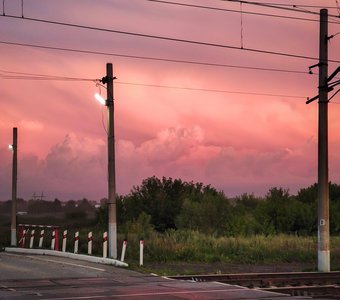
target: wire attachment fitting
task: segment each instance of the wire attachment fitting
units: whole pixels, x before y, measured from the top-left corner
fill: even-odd
[[[114,80],[118,78],[117,77],[113,77],[109,78],[110,77],[106,76],[104,77],[99,81],[102,82],[104,84],[108,84],[109,82]]]

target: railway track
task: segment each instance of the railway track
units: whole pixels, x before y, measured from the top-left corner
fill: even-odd
[[[263,290],[287,294],[294,296],[302,296],[321,297],[331,299],[340,299],[340,272],[289,272],[285,273],[257,273],[235,274],[202,275],[176,276],[169,276],[169,278],[180,280],[189,280],[206,282],[207,281],[213,281]]]

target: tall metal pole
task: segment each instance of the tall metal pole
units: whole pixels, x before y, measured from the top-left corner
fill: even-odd
[[[319,113],[318,136],[318,270],[322,272],[330,272],[330,256],[329,233],[329,190],[328,167],[328,85],[327,81],[328,75],[328,9],[320,9],[320,37],[319,60]]]
[[[112,64],[107,62],[106,69],[107,97],[108,117],[108,239],[109,257],[116,259],[117,257],[117,233],[116,210],[116,191],[115,168],[115,146],[114,123],[114,110],[113,87],[113,79],[114,81]]]
[[[12,149],[13,153],[12,164],[12,209],[11,214],[12,212],[11,219],[11,246],[17,246],[16,230],[17,224],[16,215],[17,217],[17,128],[13,128],[13,140]]]

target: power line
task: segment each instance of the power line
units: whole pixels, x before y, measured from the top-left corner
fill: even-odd
[[[336,9],[336,7],[334,6],[325,6],[313,5],[297,4],[290,4],[284,3],[286,4],[280,3],[275,3],[276,6],[282,6],[295,7],[299,7],[316,8],[321,8],[332,9]],[[261,3],[264,4],[269,5],[273,5],[273,3]]]
[[[141,33],[124,31],[90,26],[63,22],[54,21],[42,19],[33,18],[21,17],[10,15],[0,15],[2,17],[11,18],[30,21],[70,27],[98,31],[126,35],[140,37],[145,38],[162,40],[166,41],[190,44],[202,46],[206,46],[220,48],[224,49],[241,50],[249,52],[265,54],[274,55],[299,59],[318,60],[318,58],[309,56],[280,52],[264,50],[260,49],[248,48],[241,48],[241,47],[222,44],[219,44],[208,42],[192,40],[156,35],[153,35]],[[331,62],[339,63],[340,61],[336,60],[328,60]]]
[[[239,94],[261,96],[275,97],[294,98],[301,98],[305,99],[306,97],[291,95],[280,94],[262,93],[255,92],[235,91],[203,88],[187,87],[164,85],[151,84],[130,82],[119,81],[115,81],[115,84],[122,85],[127,85],[145,87],[159,88],[172,89],[192,91],[211,92],[218,93],[224,93]],[[10,80],[35,80],[58,81],[86,81],[99,82],[99,79],[95,79],[74,77],[57,76],[51,75],[32,73],[13,72],[13,71],[0,70],[0,72],[7,73],[14,75],[3,75],[0,73],[0,78]]]
[[[184,90],[195,91],[211,92],[218,93],[224,93],[239,94],[250,95],[263,96],[276,97],[293,98],[297,98],[306,99],[306,97],[293,95],[276,94],[266,93],[249,92],[237,91],[224,90],[212,89],[201,88],[183,87],[176,86],[160,85],[149,84],[139,83],[123,82],[119,81],[115,81],[115,84],[128,85],[159,88],[174,89]]]
[[[157,0],[145,0],[147,1],[156,3],[163,4],[178,6],[194,8],[212,10],[224,12],[239,13],[242,11],[238,10],[222,8],[207,6],[190,4],[171,1]],[[252,15],[279,18],[297,20],[302,21],[319,22],[319,20],[317,19],[313,19],[297,17],[282,15],[255,12],[247,11],[243,10],[242,13]],[[340,24],[339,22],[335,22],[329,21],[329,23],[336,24]],[[241,5],[244,2],[240,2]]]
[[[170,1],[156,0],[145,0],[147,1],[161,4],[165,4],[179,6],[194,8],[204,9],[225,12],[237,13],[241,13],[240,10],[238,10],[222,8],[208,6],[189,4]],[[264,13],[253,12],[245,11],[243,9],[242,13],[251,15],[256,15],[261,16],[272,17],[288,19],[298,20],[303,21],[305,21],[320,22],[316,19],[312,19],[296,17],[280,15]],[[336,24],[338,24],[337,21]]]
[[[194,61],[155,57],[141,56],[123,54],[85,50],[70,48],[54,47],[50,46],[33,44],[19,43],[4,41],[0,40],[0,44],[28,47],[50,50],[62,51],[96,55],[111,56],[127,58],[145,60],[158,61],[172,63],[181,63],[186,64],[208,66],[213,67],[234,68],[261,71],[278,72],[287,73],[306,74],[310,74],[306,71],[292,70],[287,69],[269,68],[236,65],[215,63]]]
[[[273,3],[266,3],[254,2],[242,0],[221,0],[219,1],[229,2],[240,3],[252,5],[269,8],[272,9],[277,9],[295,12],[303,13],[308,14],[319,15],[319,12],[314,12],[307,10],[305,10],[297,9],[297,7],[293,5],[293,8],[282,6],[278,6],[277,4]],[[335,15],[329,15],[329,17],[339,18],[339,16]]]
[[[96,81],[97,79],[82,78],[76,77],[72,77],[58,76],[42,74],[32,73],[17,72],[4,70],[0,69],[0,78],[5,79],[15,79],[36,80],[44,80],[65,81]],[[14,74],[12,75],[6,75],[8,74]],[[2,73],[6,73],[7,74],[2,74]]]

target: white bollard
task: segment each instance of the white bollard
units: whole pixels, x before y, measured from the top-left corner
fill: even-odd
[[[74,249],[74,253],[77,254],[78,252],[79,238],[79,232],[76,232],[75,234]]]
[[[124,240],[123,243],[121,255],[121,261],[124,262],[126,249],[127,244],[127,240]]]
[[[92,253],[92,232],[89,232],[88,235],[88,254],[91,255]]]
[[[106,258],[107,258],[107,232],[104,232],[103,235],[103,257]]]
[[[64,230],[63,235],[62,250],[62,252],[66,252],[67,235],[67,230]]]
[[[55,241],[56,235],[55,237],[56,233],[54,229],[52,232],[51,246],[51,250],[55,250]]]
[[[32,228],[30,240],[30,245],[29,246],[31,250],[33,247],[34,240],[35,230],[33,229]]]
[[[40,233],[39,244],[39,248],[43,248],[42,247],[44,236],[44,229],[42,229]]]
[[[144,240],[140,240],[140,266],[143,266],[143,256],[144,244]]]

